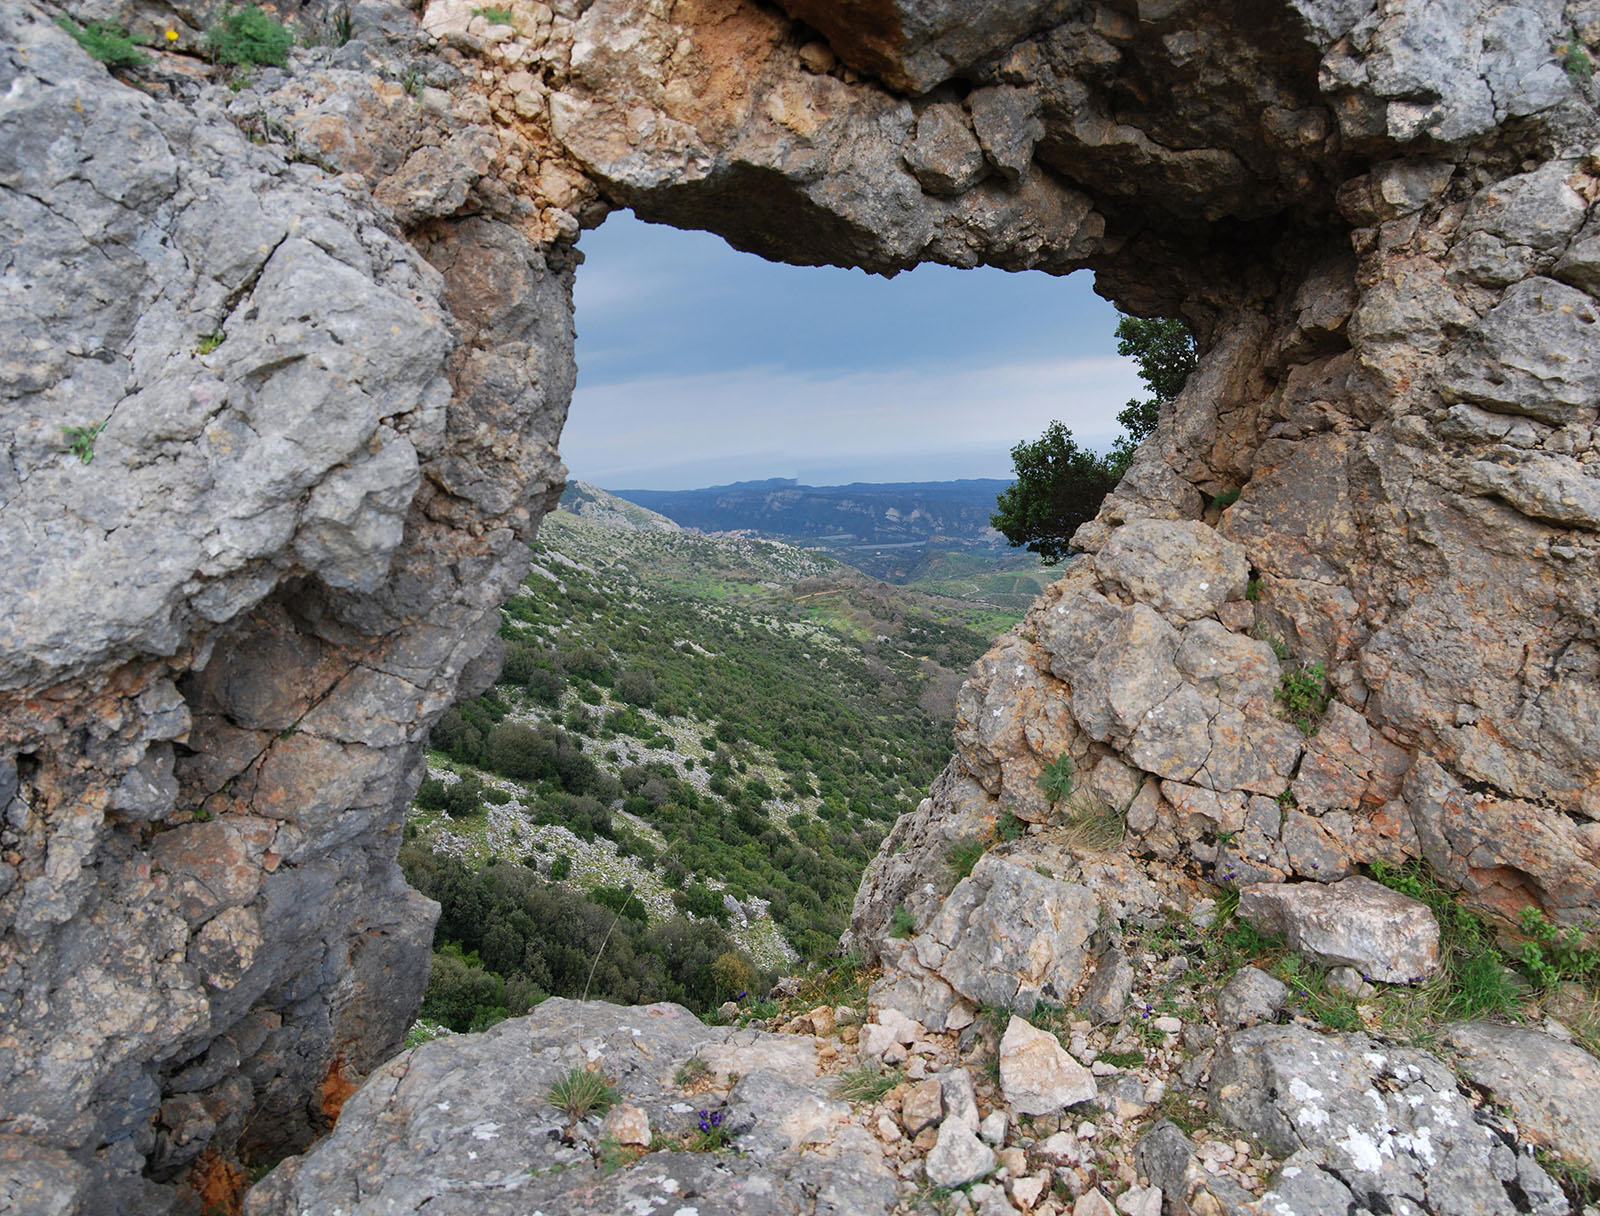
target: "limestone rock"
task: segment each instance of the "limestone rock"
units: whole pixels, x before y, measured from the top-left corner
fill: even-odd
[[[1249,565],[1244,552],[1210,528],[1196,522],[1151,520],[1130,523],[1116,530],[1093,559],[1100,578],[1144,602],[1176,623],[1213,614],[1224,602],[1244,597]]]
[[[925,1128],[938,1123],[944,1112],[940,1083],[937,1079],[929,1078],[911,1087],[901,1100],[901,1122],[906,1132],[914,1136]]]
[[[977,1104],[975,1087],[970,1073],[965,1068],[954,1068],[939,1073],[934,1079],[939,1083],[944,1112],[944,1121],[958,1123],[974,1134],[980,1130],[981,1124]]]
[[[1240,890],[1239,914],[1256,929],[1284,939],[1290,947],[1328,965],[1350,965],[1372,980],[1404,984],[1427,977],[1438,967],[1438,926],[1427,906],[1363,877],[1351,877],[1336,883],[1258,884]]]
[[[1220,1042],[1212,1066],[1209,1096],[1216,1115],[1254,1136],[1273,1152],[1292,1159],[1299,1170],[1331,1175],[1364,1206],[1406,1198],[1421,1211],[1433,1213],[1476,1211],[1510,1214],[1520,1210],[1515,1197],[1527,1178],[1532,1195],[1551,1196],[1553,1184],[1532,1160],[1513,1155],[1457,1089],[1454,1074],[1425,1052],[1381,1044],[1361,1034],[1321,1035],[1300,1025],[1258,1027],[1229,1035]],[[1285,1171],[1293,1193],[1303,1197],[1339,1194],[1328,1179],[1300,1178]]]
[[[913,140],[906,153],[907,161],[925,191],[940,195],[959,194],[974,185],[983,175],[985,165],[981,148],[960,108],[954,105],[941,104],[928,107],[918,117]]]
[[[1133,985],[1132,967],[1123,951],[1114,949],[1108,951],[1097,961],[1093,976],[1078,1003],[1078,1010],[1084,1016],[1097,1023],[1113,1022],[1120,1020],[1131,998]]]
[[[1274,1018],[1287,1000],[1289,993],[1288,987],[1275,977],[1255,967],[1245,967],[1236,972],[1217,995],[1217,1018],[1222,1025],[1229,1028],[1247,1026]]]
[[[624,1103],[616,1106],[608,1113],[602,1125],[602,1135],[626,1146],[649,1146],[652,1136],[648,1113],[638,1106]]]
[[[1093,897],[1084,886],[1050,879],[991,852],[979,859],[970,876],[958,884],[925,932],[913,939],[917,960],[975,1003],[1028,1008],[1039,998],[1061,1000],[1077,983],[1085,964],[1085,944],[1099,914]]]
[[[1035,1027],[1023,1018],[1012,1016],[998,1050],[1001,1085],[1008,1104],[1020,1114],[1029,1115],[1055,1114],[1069,1106],[1093,1099],[1097,1092],[1096,1083],[1088,1071],[1068,1054],[1054,1035]]]
[[[1594,1095],[1600,1091],[1600,1062],[1583,1049],[1533,1029],[1480,1023],[1457,1023],[1445,1028],[1441,1038],[1456,1054],[1457,1064],[1468,1079],[1490,1093],[1496,1102],[1508,1108],[1524,1134],[1555,1149],[1565,1159],[1593,1170],[1600,1161],[1600,1115],[1595,1108]]]
[[[594,1172],[589,1148],[563,1143],[561,1132],[567,1118],[546,1099],[552,1085],[576,1065],[591,1060],[614,1078],[626,1105],[639,1111],[661,1135],[690,1128],[695,1115],[681,1113],[671,1077],[686,1060],[735,1039],[749,1052],[784,1043],[784,1036],[708,1027],[678,1005],[627,1008],[551,998],[525,1018],[509,1020],[481,1034],[450,1036],[404,1054],[381,1069],[347,1102],[336,1130],[305,1156],[288,1158],[250,1192],[246,1210],[252,1216],[377,1205],[390,1212],[516,1213],[567,1210],[572,1193],[571,1165],[585,1167],[585,1203],[598,1210],[623,1211],[655,1194],[714,1193],[732,1207],[774,1212],[805,1210],[820,1191],[842,1210],[886,1213],[896,1201],[896,1185],[877,1138],[844,1122],[849,1108],[828,1096],[824,1079],[802,1085],[760,1068],[743,1076],[731,1096],[724,1125],[734,1128],[740,1154],[650,1153],[649,1168]]]
[[[948,1120],[940,1126],[937,1142],[926,1158],[925,1167],[928,1179],[935,1185],[952,1188],[964,1185],[992,1172],[998,1162],[995,1154],[962,1121]]]
[[[0,464],[7,588],[0,598],[0,958],[0,1116],[41,1194],[70,1209],[158,1210],[191,1162],[240,1141],[265,1156],[306,1147],[318,1090],[371,1070],[397,1045],[424,983],[434,908],[406,891],[393,861],[425,734],[449,702],[488,686],[500,603],[527,569],[527,542],[565,477],[556,448],[572,385],[572,243],[612,207],[719,235],[765,257],[894,273],[924,261],[1066,273],[1092,264],[1101,291],[1135,314],[1187,318],[1201,349],[1197,369],[1078,540],[1087,553],[979,666],[961,701],[955,761],[868,872],[851,934],[873,957],[896,905],[951,931],[898,991],[949,1026],[971,1013],[944,988],[949,954],[965,986],[1024,1004],[1078,978],[1083,956],[1061,888],[1118,885],[1108,869],[1010,885],[1059,902],[1013,941],[970,931],[990,888],[950,896],[942,862],[952,840],[987,834],[1002,813],[1051,823],[1035,784],[1042,763],[1070,754],[1082,773],[1138,776],[1127,820],[1143,851],[1176,863],[1325,878],[1327,867],[1421,856],[1472,905],[1513,917],[1529,891],[1563,925],[1600,913],[1592,826],[1600,817],[1600,549],[1596,549],[1596,126],[1590,93],[1551,48],[1597,34],[1591,6],[1289,4],[1242,23],[1213,4],[1075,7],[1057,0],[665,5],[626,0],[519,5],[514,26],[492,26],[463,0],[355,6],[349,46],[295,48],[287,67],[223,85],[187,56],[120,79],[90,59],[34,0],[0,10],[0,367],[10,459]],[[1279,715],[1274,644],[1330,676],[1337,706],[1308,745]],[[750,1111],[810,1084],[798,1071],[745,1085]],[[1304,797],[1275,833],[1258,806],[1293,782]],[[127,0],[104,0],[91,15],[138,26],[152,17]],[[907,159],[926,117],[929,191]],[[99,424],[90,466],[60,449]],[[1448,1178],[1424,1206],[1469,1206]],[[1047,963],[1021,957],[1023,935],[1050,943]]]

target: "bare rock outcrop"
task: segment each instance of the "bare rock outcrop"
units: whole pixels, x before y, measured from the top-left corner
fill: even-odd
[[[960,700],[956,760],[865,878],[851,933],[873,952],[901,902],[924,937],[948,908],[947,846],[1011,816],[1042,827],[1111,814],[1147,858],[1208,867],[1219,881],[1331,880],[1371,860],[1418,857],[1477,906],[1509,920],[1529,904],[1572,926],[1600,910],[1600,395],[1595,83],[1573,65],[1600,37],[1593,5],[1150,4],[1073,7],[1037,0],[981,6],[886,0],[857,5],[512,0],[510,24],[492,24],[466,0],[355,5],[351,43],[308,50],[230,91],[187,56],[215,6],[69,4],[176,37],[174,54],[126,82],[107,74],[30,0],[0,11],[0,361],[9,455],[0,472],[7,580],[0,602],[0,1159],[76,1210],[161,1211],[177,1178],[242,1142],[272,1153],[303,1147],[398,1040],[423,984],[432,909],[404,888],[393,861],[426,730],[451,699],[492,673],[497,606],[523,573],[527,540],[565,477],[555,450],[570,391],[572,243],[611,206],[720,235],[764,256],[893,272],[923,261],[1097,273],[1100,289],[1131,311],[1184,316],[1201,339],[1201,366],[1078,545],[1086,554],[976,669]],[[1136,881],[1062,852],[1050,881],[1138,902]],[[1308,738],[1279,693],[1326,675],[1331,706]],[[1036,780],[1065,755],[1078,773],[1074,799],[1051,804]],[[903,973],[934,1001],[946,956]]]

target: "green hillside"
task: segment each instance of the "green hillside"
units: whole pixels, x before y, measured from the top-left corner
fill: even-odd
[[[443,904],[427,1014],[462,1029],[521,1009],[548,994],[597,996],[626,1001],[673,999],[703,1011],[803,957],[828,953],[843,928],[861,871],[895,818],[913,808],[948,757],[954,698],[965,669],[991,641],[968,624],[990,610],[874,581],[825,557],[776,542],[674,532],[588,500],[585,515],[558,512],[545,519],[525,588],[503,608],[504,668],[494,689],[447,712],[430,738],[429,771],[413,808],[401,861],[414,885]]]

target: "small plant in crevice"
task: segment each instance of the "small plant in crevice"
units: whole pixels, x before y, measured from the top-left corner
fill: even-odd
[[[838,1074],[834,1086],[836,1095],[848,1101],[859,1103],[870,1103],[878,1101],[903,1079],[902,1074],[892,1069],[885,1069],[873,1064],[865,1064]]]
[[[1264,584],[1260,577],[1252,577],[1247,582],[1245,596],[1246,600],[1253,603],[1260,601]]]
[[[889,928],[889,937],[904,939],[911,937],[915,928],[915,922],[912,912],[903,904],[897,904],[893,911]]]
[[[681,1088],[685,1088],[707,1080],[712,1074],[710,1067],[700,1056],[694,1056],[687,1060],[676,1072],[674,1076],[674,1083]]]
[[[1075,773],[1073,761],[1069,755],[1063,754],[1045,765],[1043,770],[1037,780],[1037,787],[1054,803],[1066,798],[1072,793],[1074,786],[1073,781]]]
[[[230,8],[205,31],[205,44],[213,62],[233,67],[252,66],[282,67],[286,65],[288,52],[294,41],[292,32],[256,5],[244,8]]]
[[[97,21],[81,26],[69,17],[62,15],[56,18],[56,24],[66,32],[91,56],[111,69],[139,67],[149,62],[149,56],[139,49],[139,45],[126,29],[107,21]]]
[[[617,1091],[600,1072],[580,1066],[575,1066],[551,1087],[548,1100],[564,1112],[574,1125],[590,1114],[604,1114],[616,1103]]]
[[[109,418],[91,426],[81,427],[62,427],[65,446],[60,451],[73,455],[86,465],[93,461],[95,441],[108,423]]]
[[[1600,977],[1600,951],[1585,945],[1583,935],[1573,927],[1560,927],[1550,921],[1538,907],[1528,906],[1519,915],[1520,926],[1530,939],[1523,944],[1519,958],[1532,980],[1541,987],[1551,989],[1567,979],[1593,988]]]
[[[1019,839],[1026,833],[1028,826],[1027,822],[1008,812],[1002,811],[994,829],[994,839],[999,842],[1011,842]]]
[[[207,355],[218,349],[225,340],[226,335],[223,329],[219,328],[201,337],[195,349],[198,355]]]
[[[950,871],[958,881],[970,875],[977,862],[986,850],[982,840],[975,837],[965,837],[952,842],[946,853],[946,864]]]
[[[512,12],[509,8],[499,7],[477,7],[472,10],[475,15],[481,16],[492,25],[512,25]]]
[[[1240,487],[1230,487],[1213,496],[1210,506],[1214,509],[1222,510],[1238,501],[1242,492]]]
[[[1331,696],[1323,664],[1318,662],[1282,672],[1275,698],[1283,708],[1287,716],[1307,738],[1315,733],[1321,718],[1330,704]]]
[[[726,1112],[720,1109],[703,1109],[696,1112],[697,1118],[696,1129],[687,1134],[682,1148],[690,1152],[714,1152],[728,1147],[732,1140],[732,1136],[727,1125]]]
[[[1593,60],[1578,33],[1575,29],[1562,50],[1562,67],[1570,78],[1579,83],[1586,83],[1592,78],[1594,70]]]
[[[604,1175],[609,1175],[632,1164],[651,1150],[649,1145],[625,1145],[608,1135],[600,1140],[595,1153],[595,1163]]]

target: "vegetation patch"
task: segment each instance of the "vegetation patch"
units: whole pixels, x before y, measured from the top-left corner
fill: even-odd
[[[1288,718],[1307,738],[1315,734],[1318,726],[1331,701],[1331,694],[1323,664],[1318,662],[1281,672],[1276,698]]]
[[[142,66],[151,60],[140,48],[142,43],[134,39],[125,28],[110,22],[96,21],[82,26],[65,15],[58,15],[55,22],[73,38],[91,56],[111,69],[124,69]]]
[[[911,937],[915,928],[915,922],[912,912],[903,904],[897,904],[893,911],[889,931],[889,936],[902,939]]]
[[[549,1093],[549,1101],[565,1113],[571,1123],[575,1124],[591,1114],[604,1115],[617,1101],[617,1090],[600,1071],[575,1065],[567,1074],[553,1085]]]
[[[842,1098],[855,1103],[872,1103],[878,1101],[902,1080],[901,1074],[872,1064],[865,1064],[856,1068],[840,1073],[835,1084],[835,1092]]]
[[[76,457],[84,464],[90,464],[94,457],[94,447],[96,439],[108,424],[108,419],[87,427],[62,427],[65,446],[60,450]]]
[[[1070,756],[1063,754],[1045,765],[1043,770],[1037,780],[1037,786],[1053,803],[1067,798],[1072,793],[1074,786],[1074,766]]]
[[[205,45],[214,63],[232,66],[265,66],[282,67],[286,65],[288,52],[294,41],[292,32],[257,6],[229,9],[205,31]]]
[[[976,837],[965,837],[952,842],[946,853],[946,865],[957,882],[970,875],[977,862],[987,850],[984,842]]]

